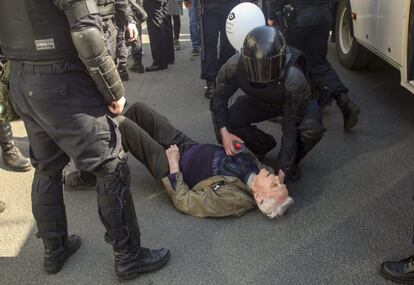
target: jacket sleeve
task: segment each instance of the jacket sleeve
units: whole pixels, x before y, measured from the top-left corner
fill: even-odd
[[[223,127],[228,126],[228,104],[229,100],[234,94],[238,89],[238,85],[236,81],[236,77],[239,55],[234,55],[223,65],[219,71],[216,81],[216,89],[213,97],[211,100],[211,109],[214,121],[218,130]]]
[[[95,27],[102,31],[102,20],[97,8],[96,9],[96,11],[92,11],[92,13],[86,16],[82,17],[80,17],[75,20],[68,19],[69,21],[71,31],[77,31],[86,29],[90,27]],[[80,2],[84,2],[84,0],[52,0],[54,4],[59,10],[63,12]],[[96,7],[96,3],[95,2],[95,7]]]
[[[283,112],[282,133],[283,131],[281,149],[278,156],[277,163],[277,169],[281,169],[287,173],[288,173],[290,168],[294,163],[298,147],[299,129],[298,129],[300,121],[302,120],[304,108],[309,100],[311,93],[309,85],[302,71],[296,67],[290,67],[286,74],[285,85],[286,93],[283,108]]]
[[[279,11],[283,11],[284,3],[285,5],[285,0],[266,0],[266,4],[268,8],[268,18],[272,20],[276,20],[276,13]]]
[[[228,187],[232,187],[227,185],[216,191],[209,187],[205,188],[200,191],[195,191],[189,188],[183,179],[182,172],[174,173],[175,177],[175,188],[171,183],[171,181],[168,176],[162,179],[163,184],[167,193],[170,197],[174,205],[177,210],[186,214],[197,217],[215,217],[236,216],[240,216],[250,209],[254,208],[254,203],[248,199],[243,198],[240,193],[225,188]]]

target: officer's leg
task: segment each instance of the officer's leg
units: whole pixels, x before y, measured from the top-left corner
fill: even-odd
[[[35,172],[32,184],[32,210],[37,226],[38,231],[36,236],[43,239],[45,251],[44,252],[44,269],[47,274],[55,274],[62,268],[66,259],[75,252],[80,247],[81,243],[79,236],[75,235],[68,236],[66,214],[63,196],[62,181],[62,170],[69,161],[67,156],[54,142],[45,131],[28,116],[24,114],[20,114],[25,124],[30,142],[30,153]]]
[[[126,162],[126,158],[122,150],[121,137],[115,121],[107,115],[107,107],[99,99],[100,94],[91,80],[81,72],[68,72],[70,73],[57,74],[26,75],[22,73],[24,78],[21,82],[25,90],[33,90],[30,100],[21,99],[33,113],[35,120],[48,134],[59,147],[73,159],[77,168],[93,172],[97,177],[98,206],[100,218],[106,229],[105,240],[112,245],[115,253],[115,271],[119,278],[125,279],[132,278],[142,272],[158,269],[166,263],[169,257],[169,252],[164,249],[157,251],[152,251],[141,247],[139,229],[131,195],[129,189],[129,170]],[[70,88],[70,96],[67,96],[68,92],[65,88]],[[67,84],[62,86],[63,81]],[[18,71],[15,77],[19,76]]]
[[[30,154],[33,165],[36,170],[34,176],[32,184],[32,210],[37,226],[38,231],[36,236],[43,239],[45,251],[44,252],[44,269],[47,274],[53,274],[58,272],[62,267],[66,259],[75,252],[79,248],[81,243],[79,237],[75,235],[68,236],[65,208],[62,191],[62,170],[69,161],[68,157],[57,145],[45,130],[34,119],[31,113],[35,113],[27,103],[27,93],[20,90],[28,90],[24,84],[27,80],[21,80],[20,70],[12,68],[10,83],[10,97],[17,113],[23,119],[30,143]],[[35,93],[30,90],[30,94]]]
[[[180,148],[180,152],[182,153],[191,145],[197,143],[182,132],[174,127],[166,118],[144,103],[136,103],[132,105],[124,115],[135,123],[149,135],[153,139],[165,149],[169,147],[170,145],[175,144]]]
[[[204,60],[201,61],[201,79],[205,79],[207,84],[206,88],[205,97],[211,98],[215,89],[215,81],[218,69],[217,48],[219,32],[221,25],[220,19],[217,15],[217,11],[212,10],[208,9],[204,9],[204,13],[202,16],[204,23],[204,29],[202,35],[204,38],[204,45],[203,49],[204,56]]]
[[[166,49],[164,41],[165,36],[164,19],[164,15],[162,3],[158,1],[148,0],[143,1],[144,8],[148,15],[147,21],[148,35],[150,40],[150,44],[153,61],[153,66],[158,66],[162,68],[166,68],[168,64],[166,53]],[[146,71],[152,71],[150,67],[147,67]]]
[[[323,126],[322,117],[321,111],[318,102],[315,100],[310,100],[304,112],[303,118],[299,126],[299,137],[298,148],[295,160],[295,164],[298,164],[305,156],[322,138],[323,134],[326,130]]]
[[[226,63],[229,58],[235,54],[235,50],[230,43],[227,37],[226,32],[226,20],[227,16],[232,8],[233,8],[233,5],[230,5],[227,10],[228,10],[228,13],[225,13],[223,18],[221,22],[220,33],[220,46],[218,64],[216,72],[216,75],[221,66]]]
[[[125,34],[126,30],[125,27],[123,27],[118,29],[117,38],[117,45],[116,49],[118,62],[118,71],[122,80],[123,81],[127,81],[129,80],[129,76],[127,71],[128,51],[125,40]]]
[[[30,162],[27,158],[23,156],[19,149],[15,145],[13,139],[13,135],[10,123],[2,123],[0,126],[0,144],[2,152],[2,156],[4,163],[14,171],[29,171],[31,168]]]
[[[138,37],[137,40],[132,42],[131,45],[131,51],[132,57],[134,61],[132,65],[131,65],[129,69],[132,71],[140,73],[144,73],[144,66],[142,62],[143,52],[142,47],[142,43],[140,37]],[[141,26],[141,24],[138,25]]]
[[[312,78],[322,90],[326,86],[328,91],[327,93],[328,97],[324,97],[320,98],[319,102],[322,108],[329,104],[332,99],[336,100],[338,107],[342,110],[344,121],[344,130],[348,131],[354,127],[357,124],[360,111],[359,107],[347,96],[348,89],[343,84],[335,71],[326,58],[327,52],[327,42],[328,40],[330,27],[328,23],[324,23],[314,28],[313,36],[308,38],[306,42],[304,51],[310,63],[310,67]]]
[[[164,5],[164,30],[165,28],[164,38],[167,54],[168,64],[174,64],[175,60],[174,48],[173,31],[172,21],[172,17],[171,15],[167,15],[167,7],[168,6]]]
[[[243,140],[247,148],[248,148],[253,152],[260,157],[262,157],[276,146],[276,141],[274,137],[264,132],[252,124],[262,122],[271,118],[282,115],[282,111],[280,108],[276,108],[264,103],[257,99],[247,95],[239,97],[234,104],[230,107],[228,112],[229,116],[229,131],[238,136]]]

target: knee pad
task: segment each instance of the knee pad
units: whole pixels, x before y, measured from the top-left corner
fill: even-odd
[[[60,175],[50,176],[42,173],[36,172],[34,176],[32,187],[32,192],[31,196],[32,200],[32,210],[34,218],[35,218],[38,230],[36,236],[40,238],[54,238],[63,236],[67,234],[67,224],[65,207],[63,197],[62,176]]]

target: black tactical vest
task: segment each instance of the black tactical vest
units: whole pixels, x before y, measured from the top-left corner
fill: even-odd
[[[53,4],[51,0],[0,0],[0,42],[4,55],[8,58],[13,60],[34,61],[56,61],[73,58],[77,58],[77,53],[71,39],[69,24],[64,13],[58,10]]]
[[[240,59],[237,69],[236,81],[239,83],[239,88],[246,94],[257,98],[266,103],[274,105],[283,105],[285,94],[286,93],[285,86],[285,77],[289,68],[297,64],[299,59],[305,61],[305,58],[302,52],[294,48],[289,46],[289,50],[290,54],[288,57],[288,62],[285,64],[283,77],[279,80],[264,84],[262,84],[258,88],[254,83],[252,84],[247,78],[247,74],[244,69],[242,65]],[[306,77],[307,75],[306,67],[302,65],[306,64],[304,63],[299,64],[303,67],[305,75]]]

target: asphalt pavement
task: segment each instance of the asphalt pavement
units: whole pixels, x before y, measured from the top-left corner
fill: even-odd
[[[141,229],[143,245],[154,248],[167,246],[173,252],[168,266],[155,273],[143,275],[127,283],[136,284],[279,284],[283,285],[340,284],[392,284],[378,276],[377,269],[384,259],[405,257],[414,253],[412,242],[414,163],[414,96],[400,87],[398,72],[377,59],[367,70],[355,72],[342,68],[335,57],[334,45],[330,44],[330,59],[350,91],[350,95],[362,109],[359,125],[350,133],[343,132],[341,113],[335,105],[324,112],[324,124],[328,130],[320,143],[302,162],[303,177],[300,181],[289,186],[290,193],[296,202],[282,218],[267,221],[256,209],[239,218],[203,219],[187,216],[176,211],[159,182],[153,179],[147,170],[131,156],[129,161],[132,177],[132,191]],[[43,243],[34,236],[36,230],[31,212],[30,199],[30,188],[33,171],[26,173],[11,173],[0,160],[0,199],[7,203],[7,210],[0,214],[0,284],[116,284],[111,247],[103,241],[104,229],[97,216],[96,195],[95,191],[65,192],[65,198],[70,232],[82,236],[83,246],[66,264],[59,274],[48,276],[42,272]],[[176,63],[163,71],[141,74],[130,73],[130,81],[125,83],[129,103],[144,101],[169,118],[172,123],[199,142],[215,143],[211,121],[208,100],[203,97],[203,83],[199,78],[199,60],[191,60],[191,45],[185,16],[181,42],[183,49],[176,52]],[[23,124],[17,121],[13,126],[17,145],[28,155],[28,142]],[[277,123],[266,122],[259,125],[280,140],[280,127]],[[275,163],[280,144],[264,161],[270,165]],[[145,47],[144,64],[151,65],[150,47],[146,42]]]

